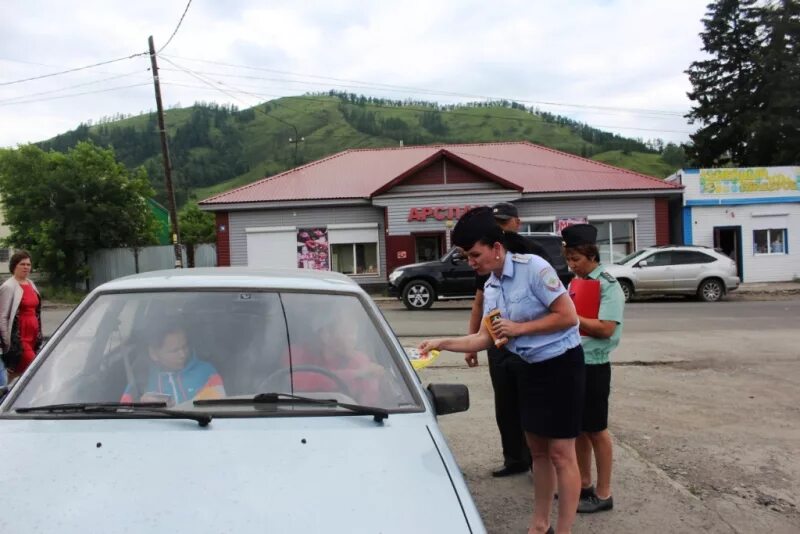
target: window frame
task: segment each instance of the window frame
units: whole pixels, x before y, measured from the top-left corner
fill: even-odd
[[[752,233],[753,251],[753,256],[788,255],[788,228],[769,228],[763,229],[753,229]],[[758,252],[756,246],[756,232],[767,232],[767,252]],[[771,247],[772,241],[772,232],[781,232],[782,240],[782,252],[773,252]]]
[[[381,274],[380,258],[379,253],[379,243],[375,242],[360,242],[358,243],[334,243],[330,244],[331,260],[329,264],[329,270],[332,272],[338,272],[338,273],[353,277],[363,277],[380,276]],[[376,268],[376,272],[366,272],[358,273],[357,254],[357,245],[375,245]],[[334,247],[344,247],[346,246],[350,246],[352,251],[352,256],[353,266],[356,272],[350,273],[345,273],[334,269],[334,263],[332,257]]]
[[[608,248],[607,257],[603,258],[603,251],[600,249],[600,262],[607,265],[611,265],[616,263],[613,256],[613,247],[615,243],[613,235],[613,223],[617,222],[629,223],[631,231],[631,251],[622,257],[626,257],[637,250],[636,224],[637,218],[624,216],[622,217],[611,216],[605,217],[597,217],[593,218],[591,216],[587,218],[590,224],[595,225],[606,223],[608,224]]]

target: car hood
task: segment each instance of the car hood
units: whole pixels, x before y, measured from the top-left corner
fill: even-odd
[[[4,488],[0,532],[148,532],[470,532],[462,506],[475,508],[464,486],[458,495],[452,486],[464,483],[459,472],[449,475],[433,437],[439,431],[430,431],[423,417],[393,415],[381,425],[364,416],[237,419],[216,419],[205,429],[188,420],[0,420],[0,449],[4,460],[0,469],[0,487]],[[406,416],[421,424],[402,424]]]
[[[437,260],[433,260],[433,261],[414,263],[400,266],[395,269],[395,271],[406,270],[418,268],[423,267],[428,267],[434,265],[440,265],[444,262]]]

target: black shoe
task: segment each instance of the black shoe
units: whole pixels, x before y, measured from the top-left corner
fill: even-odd
[[[613,498],[611,495],[606,499],[601,499],[596,495],[593,494],[586,499],[581,498],[579,502],[577,512],[580,513],[594,513],[613,509]]]
[[[588,499],[590,496],[595,494],[595,490],[593,485],[587,488],[581,488],[581,489],[579,500]],[[558,498],[558,493],[554,493],[554,499],[557,500]]]
[[[527,472],[531,469],[529,466],[522,464],[511,464],[513,465],[508,465],[498,470],[492,472],[492,476],[497,478],[510,476]]]

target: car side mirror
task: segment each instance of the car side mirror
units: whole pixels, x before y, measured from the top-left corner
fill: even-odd
[[[437,415],[443,415],[467,411],[469,408],[469,391],[466,385],[460,384],[429,384],[427,390]]]
[[[637,267],[646,267],[648,264],[647,260],[643,260],[639,262],[638,261]]]
[[[457,265],[463,263],[464,259],[464,257],[458,254],[456,254],[451,257],[451,260],[450,260],[452,264]]]

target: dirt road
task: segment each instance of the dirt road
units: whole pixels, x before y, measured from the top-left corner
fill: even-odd
[[[776,301],[732,302],[705,304],[691,301],[635,303],[628,306],[623,341],[614,358],[611,428],[616,440],[615,511],[579,518],[574,532],[800,532],[800,373],[800,334],[796,326],[800,311],[800,298]],[[492,479],[489,473],[500,461],[499,439],[494,422],[488,369],[482,356],[480,368],[466,370],[460,355],[445,353],[435,366],[421,371],[423,382],[463,382],[470,386],[472,405],[468,413],[440,418],[490,532],[525,532],[530,508],[531,481],[525,475],[502,480]],[[447,335],[462,332],[468,311],[461,309],[409,313],[398,309],[384,312],[407,345],[420,338],[407,335],[418,329],[430,336],[437,328]]]

